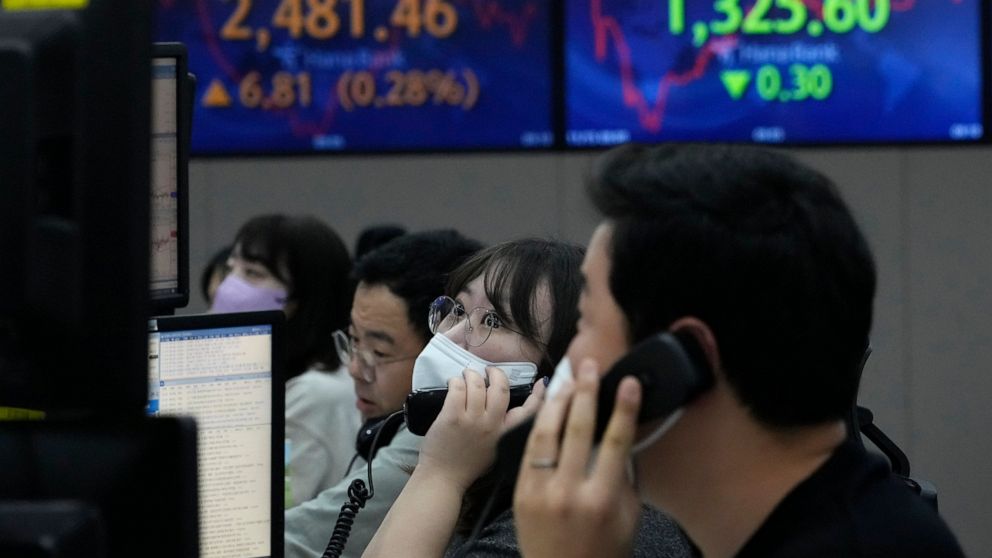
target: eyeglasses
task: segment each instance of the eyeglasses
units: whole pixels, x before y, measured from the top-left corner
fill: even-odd
[[[417,358],[418,354],[394,357],[381,357],[367,349],[361,349],[356,346],[357,340],[343,331],[337,329],[332,335],[337,353],[342,363],[348,363],[358,356],[358,362],[363,380],[369,383],[376,381],[376,369],[382,366],[406,360]]]
[[[493,330],[502,329],[523,335],[523,334],[506,326],[505,321],[494,310],[481,307],[477,307],[469,311],[458,301],[446,296],[439,296],[429,306],[428,323],[430,330],[433,334],[446,333],[466,319],[465,340],[468,345],[474,347],[480,346],[487,341]]]

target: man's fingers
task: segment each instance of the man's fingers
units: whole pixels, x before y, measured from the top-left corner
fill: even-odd
[[[586,358],[580,363],[576,387],[568,417],[564,439],[562,443],[559,468],[564,472],[577,478],[585,474],[589,458],[596,418],[597,397],[599,384],[598,367],[594,360]]]
[[[626,466],[637,429],[637,418],[641,401],[641,387],[638,381],[632,377],[622,379],[617,391],[614,409],[600,445],[593,477],[609,482],[613,479],[625,479]]]
[[[525,487],[535,488],[545,481],[549,473],[553,473],[558,462],[559,439],[563,421],[567,412],[574,385],[570,382],[563,385],[560,391],[552,398],[545,402],[538,414],[528,440],[518,481]]]

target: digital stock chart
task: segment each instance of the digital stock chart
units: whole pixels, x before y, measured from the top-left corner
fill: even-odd
[[[949,141],[983,138],[981,8],[978,0],[571,0],[567,1],[566,66],[567,143],[574,146],[607,145],[629,141],[706,140],[809,143]]]
[[[182,41],[190,51],[190,68],[198,77],[192,147],[193,153],[339,151],[544,147],[553,143],[549,3],[536,0],[158,0],[156,18],[156,41]]]
[[[985,140],[986,65],[983,51],[989,35],[982,0],[156,0],[155,39],[187,44],[191,70],[197,77],[193,154],[416,151],[601,147],[629,141],[719,141],[806,144],[944,143]]]

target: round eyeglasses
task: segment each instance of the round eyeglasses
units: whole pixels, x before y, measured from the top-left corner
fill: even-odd
[[[495,329],[504,329],[522,335],[523,334],[506,326],[505,320],[498,315],[494,310],[482,307],[477,307],[469,311],[459,302],[447,296],[439,296],[431,304],[429,308],[428,319],[429,328],[432,334],[445,333],[451,330],[463,321],[467,321],[464,333],[466,342],[469,346],[476,347],[480,346],[486,342]]]
[[[370,383],[376,381],[376,371],[379,367],[397,362],[417,358],[418,354],[394,357],[382,357],[367,349],[357,348],[357,339],[341,330],[335,330],[332,335],[337,353],[342,363],[350,363],[356,356],[363,381]]]

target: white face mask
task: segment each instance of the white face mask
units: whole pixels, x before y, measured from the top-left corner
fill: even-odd
[[[537,374],[537,365],[530,362],[509,362],[495,363],[484,360],[466,350],[442,334],[435,334],[415,361],[412,379],[412,390],[417,391],[428,389],[446,388],[450,379],[462,376],[465,369],[470,369],[479,373],[482,377],[486,379],[486,366],[494,366],[500,368],[507,376],[510,387],[532,384]]]

